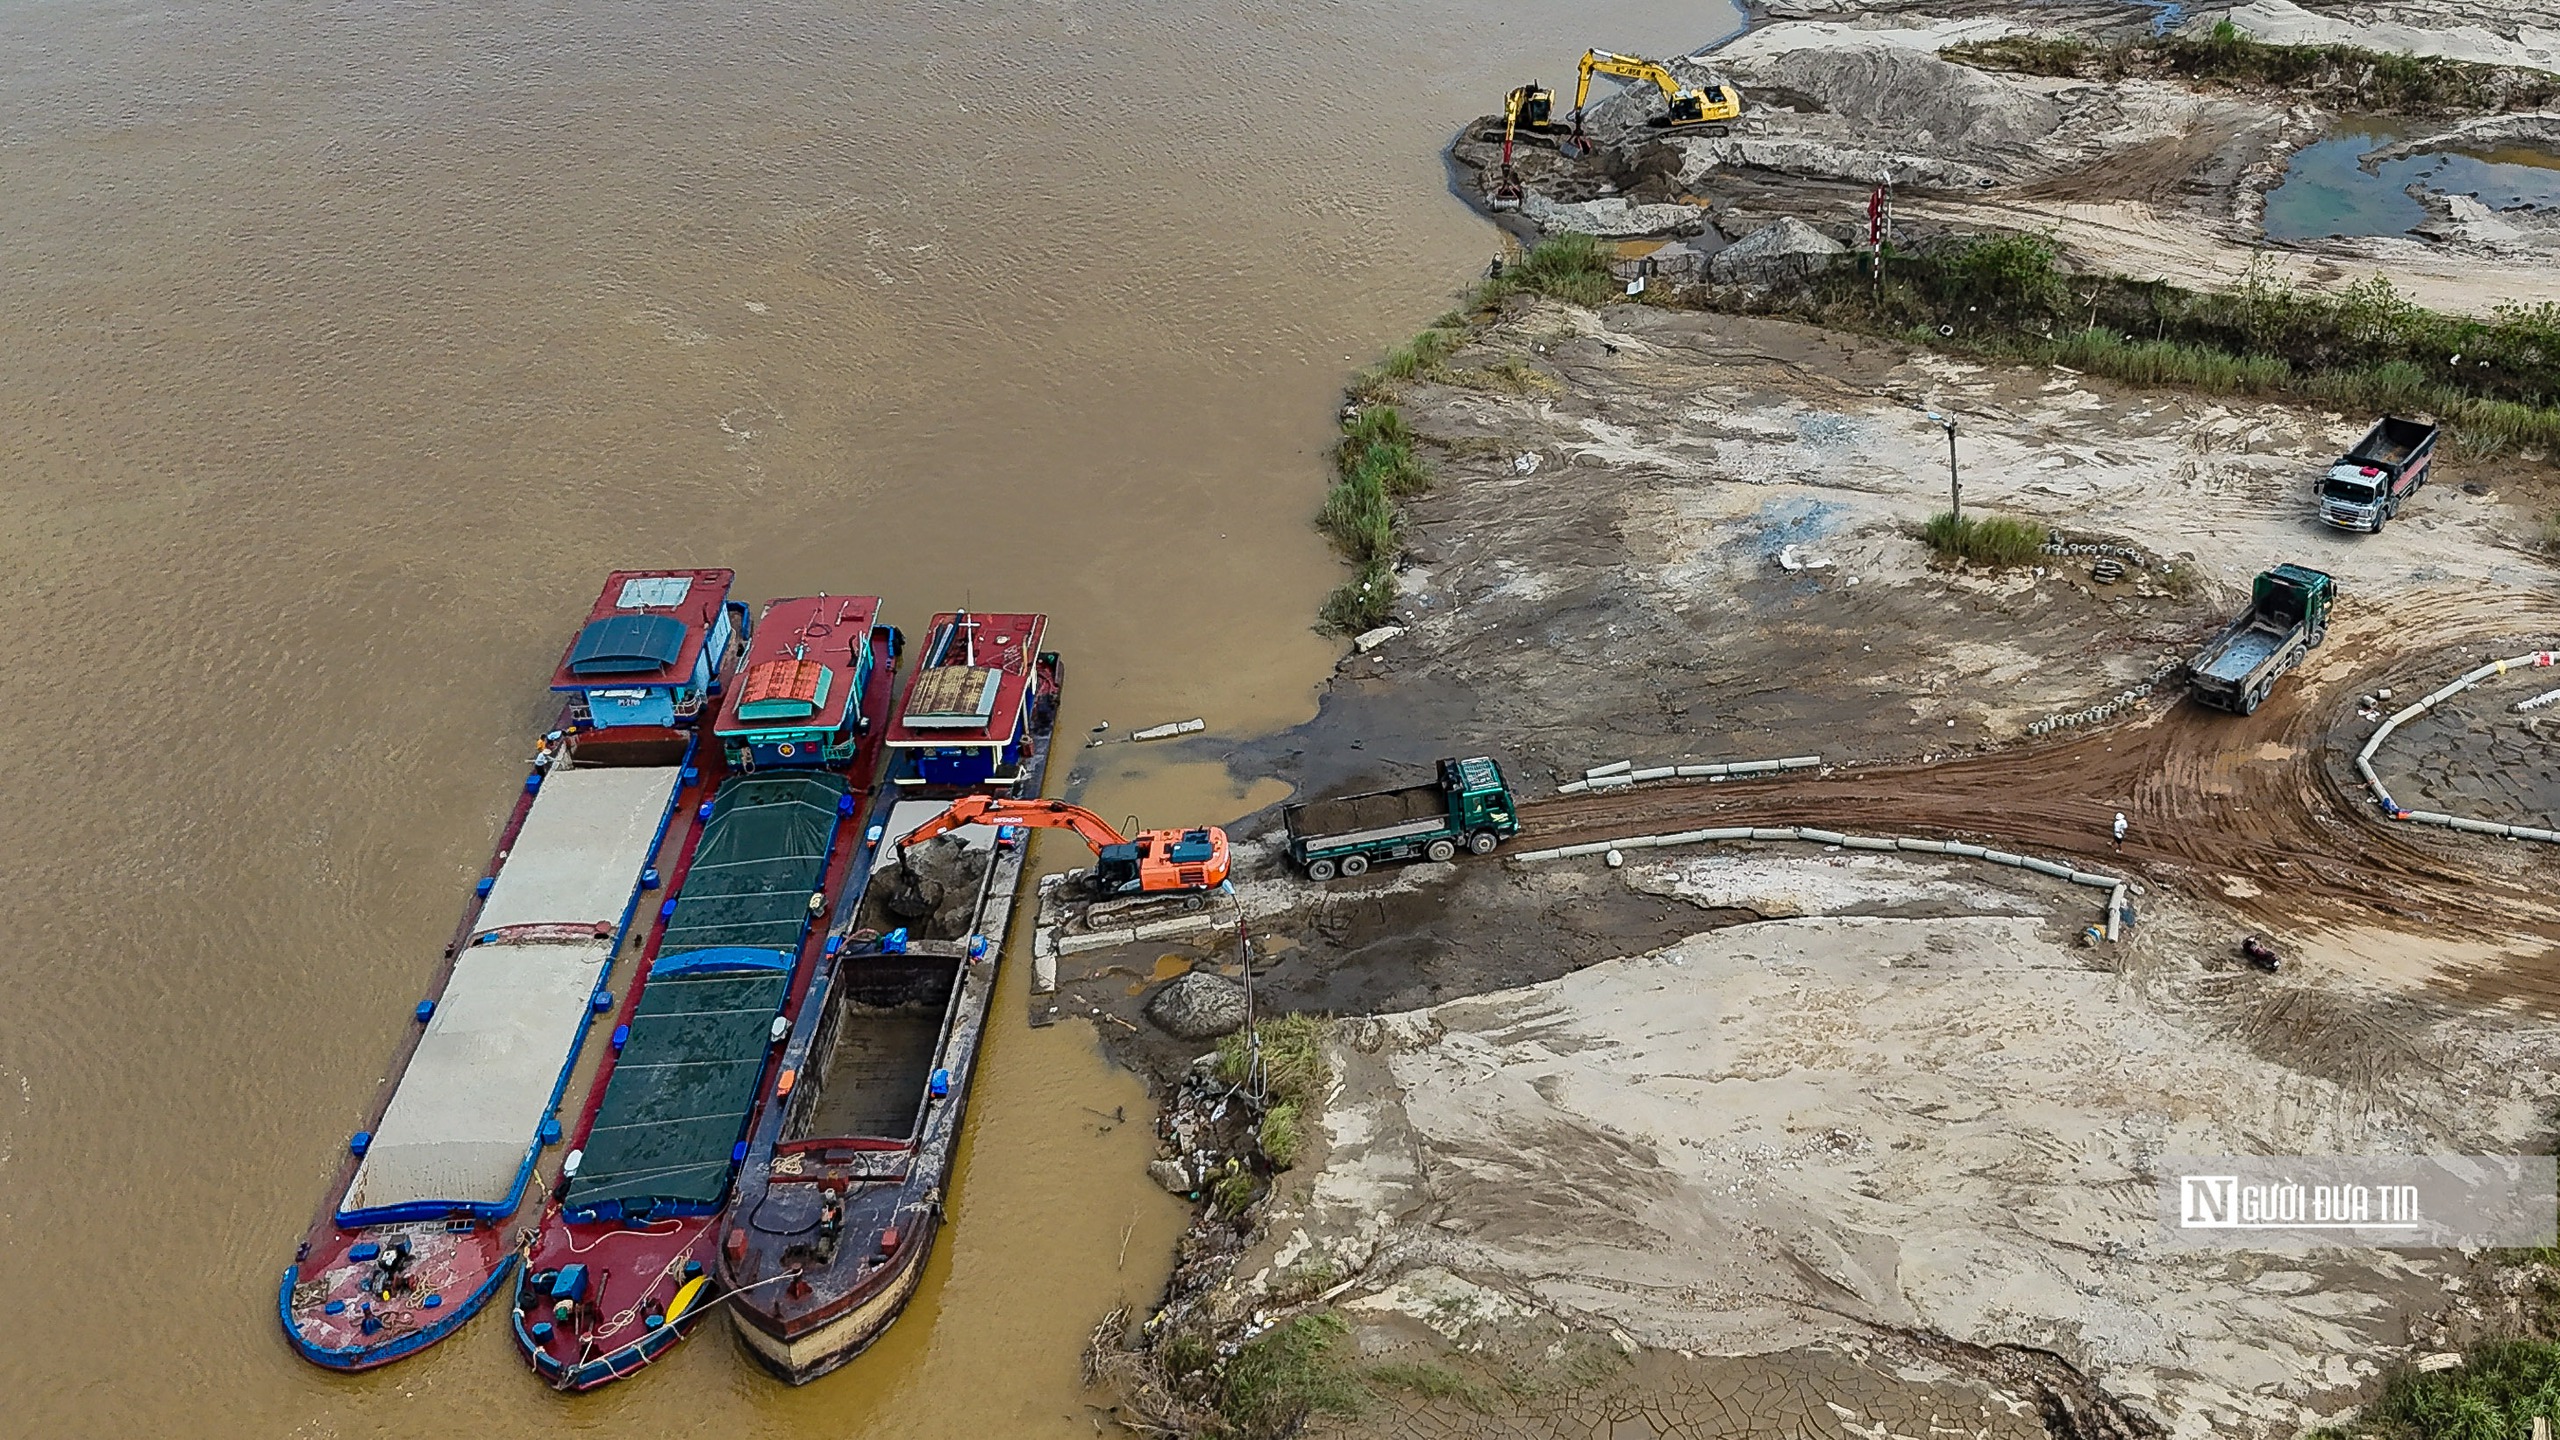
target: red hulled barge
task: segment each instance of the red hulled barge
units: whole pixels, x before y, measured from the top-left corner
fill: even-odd
[[[510,1317],[517,1341],[539,1373],[559,1390],[585,1391],[636,1372],[668,1350],[717,1303],[708,1265],[749,1124],[774,1084],[774,1060],[793,1033],[819,953],[835,942],[824,930],[830,896],[856,866],[865,797],[873,786],[894,687],[900,637],[877,621],[877,599],[821,596],[772,602],[713,728],[719,747],[702,762],[716,795],[696,808],[701,836],[674,884],[612,1032],[612,1052],[597,1077],[537,1229],[529,1235]]]
[[[780,1056],[780,1076],[751,1133],[714,1263],[740,1334],[759,1361],[794,1384],[817,1378],[859,1354],[890,1325],[919,1283],[939,1227],[1028,838],[1015,826],[962,825],[909,848],[900,842],[926,828],[943,833],[949,801],[968,794],[1037,796],[1045,772],[1062,674],[1058,656],[1040,649],[1046,618],[1036,614],[939,615],[888,736],[896,803],[868,833],[863,880],[849,891],[803,1019]]]
[[[642,894],[679,863],[693,836],[696,723],[747,637],[746,608],[728,602],[729,570],[615,571],[553,676],[566,704],[559,728],[544,737],[502,833],[367,1124],[353,1136],[329,1197],[281,1278],[277,1308],[288,1339],[303,1357],[336,1370],[364,1370],[422,1350],[461,1326],[495,1291],[517,1256],[507,1231],[520,1212],[540,1148],[560,1138],[556,1108]]]

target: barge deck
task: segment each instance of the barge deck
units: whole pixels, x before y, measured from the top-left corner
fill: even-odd
[[[792,1384],[809,1382],[855,1358],[889,1327],[920,1283],[938,1231],[1029,838],[1015,827],[966,826],[917,847],[909,859],[919,883],[902,889],[894,872],[897,842],[943,811],[948,800],[900,796],[877,832],[860,896],[839,919],[841,945],[822,962],[807,1014],[781,1058],[783,1081],[751,1135],[715,1263],[748,1352]],[[1055,655],[1039,654],[1030,670],[1021,742],[1002,793],[1038,794],[1048,761],[1060,668]]]
[[[547,736],[470,902],[369,1125],[354,1134],[327,1207],[311,1226],[277,1287],[278,1316],[297,1353],[330,1369],[363,1370],[418,1352],[455,1330],[494,1293],[515,1260],[506,1227],[523,1206],[539,1150],[559,1135],[554,1114],[641,894],[680,861],[693,832],[678,805],[700,778],[690,764],[694,735],[687,729],[644,723],[603,730],[578,723],[574,696],[561,729]],[[666,681],[671,716],[680,697],[708,689],[743,637],[744,609],[726,602],[728,571],[616,572],[570,652],[614,666],[615,682]],[[589,637],[603,618],[659,623],[658,654],[628,658]],[[620,604],[634,586],[652,600],[684,603]]]
[[[691,1330],[714,1298],[705,1264],[738,1159],[738,1140],[774,1080],[770,1061],[803,1007],[831,893],[853,867],[879,747],[865,743],[846,769],[807,766],[731,771],[724,756],[705,763],[718,774],[717,798],[702,814],[702,838],[670,900],[613,1032],[615,1049],[599,1075],[518,1279],[512,1319],[516,1340],[542,1377],[561,1390],[589,1390],[645,1368]],[[870,637],[888,660],[866,673],[858,730],[875,736],[886,724],[899,639],[881,626]],[[730,750],[742,760],[772,759],[748,743]]]

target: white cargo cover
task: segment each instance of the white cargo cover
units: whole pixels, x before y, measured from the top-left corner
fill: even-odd
[[[595,767],[547,774],[474,927],[477,934],[527,924],[581,924],[620,921],[650,856],[680,775],[676,767]]]
[[[340,1206],[340,1216],[435,1202],[497,1206],[513,1196],[554,1092],[590,1013],[590,1002],[611,947],[609,940],[577,943],[488,944],[469,947],[462,956]]]

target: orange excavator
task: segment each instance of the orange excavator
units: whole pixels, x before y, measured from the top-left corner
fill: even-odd
[[[903,871],[908,848],[968,824],[1011,825],[1074,830],[1097,856],[1093,874],[1094,889],[1104,896],[1168,895],[1213,890],[1228,879],[1231,853],[1226,833],[1218,827],[1142,830],[1129,839],[1090,811],[1060,800],[1011,798],[972,794],[963,796],[898,842],[899,866]]]

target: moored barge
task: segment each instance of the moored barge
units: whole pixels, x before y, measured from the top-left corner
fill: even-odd
[[[900,637],[877,622],[876,598],[816,597],[773,602],[714,726],[718,750],[705,758],[717,797],[699,808],[702,836],[677,881],[613,1031],[613,1051],[599,1074],[518,1278],[512,1312],[514,1336],[539,1373],[560,1390],[588,1390],[638,1371],[674,1345],[714,1300],[706,1267],[748,1120],[772,1082],[771,1058],[789,1033],[807,990],[828,896],[851,867],[893,690]]]
[[[278,1287],[278,1311],[298,1353],[330,1369],[363,1370],[418,1352],[455,1330],[495,1292],[516,1257],[508,1236],[542,1145],[558,1138],[557,1105],[640,896],[682,852],[692,833],[682,801],[696,783],[693,726],[746,637],[746,608],[728,602],[729,570],[614,572],[552,678],[565,703],[561,726],[545,738],[431,987],[370,1121],[354,1134],[323,1213],[315,1219]]]
[[[1016,827],[963,826],[908,848],[900,842],[938,818],[958,794],[1037,795],[1045,774],[1062,670],[1057,655],[1040,650],[1045,616],[938,615],[923,667],[908,687],[889,741],[908,741],[892,809],[873,829],[859,894],[850,889],[799,1027],[783,1050],[776,1090],[757,1117],[718,1248],[716,1271],[747,1349],[783,1379],[804,1384],[858,1356],[890,1325],[918,1286],[937,1234],[1028,840]]]

